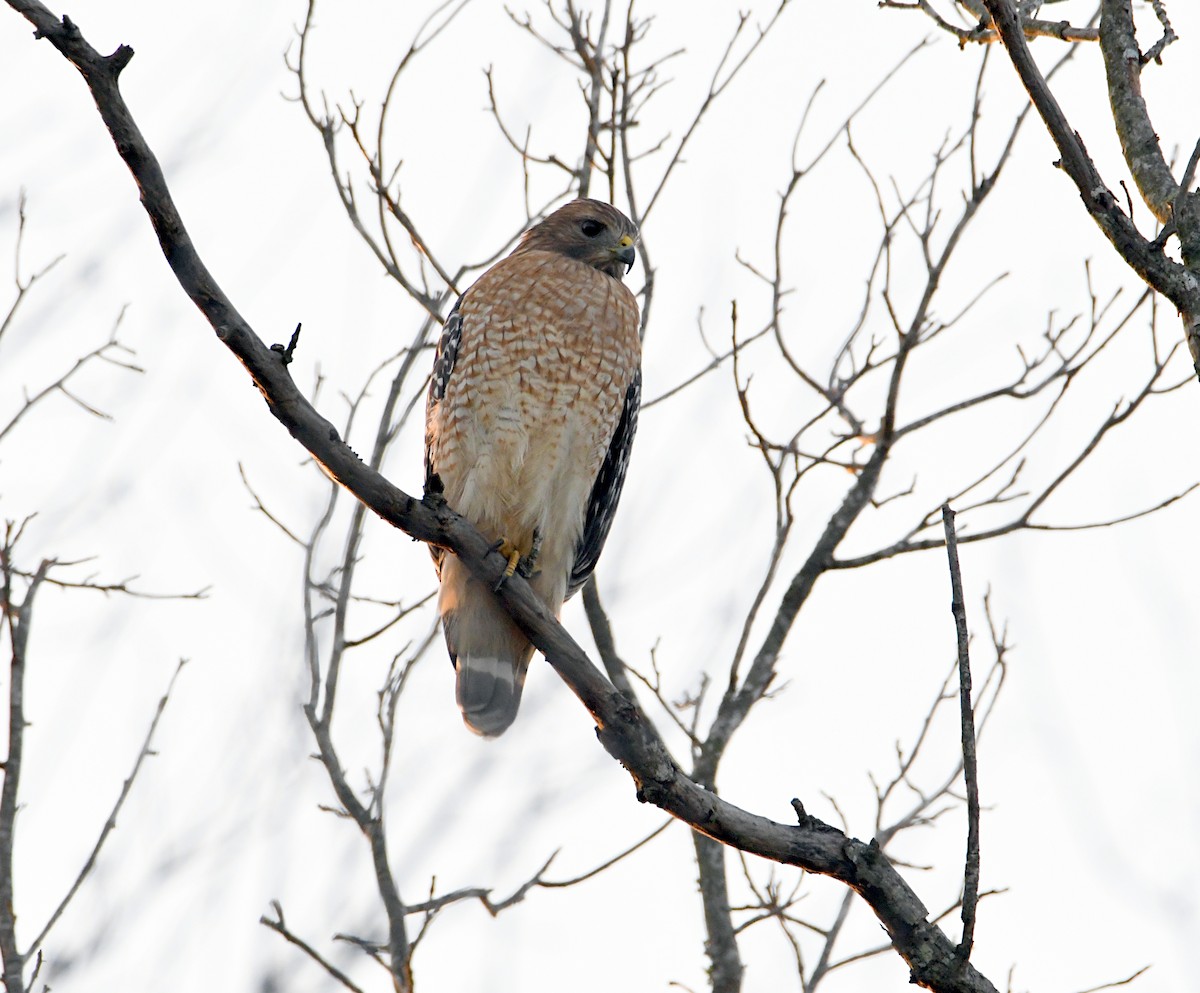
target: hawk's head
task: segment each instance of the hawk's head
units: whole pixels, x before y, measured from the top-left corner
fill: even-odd
[[[634,246],[638,236],[637,228],[623,213],[611,205],[591,199],[577,199],[561,207],[525,233],[516,251],[549,251],[575,258],[605,273],[619,281],[632,266],[636,258]]]

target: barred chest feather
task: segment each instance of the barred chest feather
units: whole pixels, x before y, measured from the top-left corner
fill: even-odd
[[[472,287],[461,301],[462,333],[453,375],[430,423],[430,447],[449,502],[493,538],[505,538],[526,552],[536,528],[544,537],[540,563],[544,572],[566,575],[582,529],[588,499],[620,417],[625,395],[640,362],[636,303],[625,286],[587,265],[556,254],[533,252],[501,262]]]

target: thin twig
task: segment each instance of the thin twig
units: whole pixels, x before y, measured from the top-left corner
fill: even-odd
[[[101,851],[110,833],[116,828],[118,816],[134,784],[144,762],[147,758],[156,754],[153,749],[153,737],[173,692],[177,679],[189,660],[180,659],[158,704],[130,773],[126,779],[88,857],[68,891],[54,910],[25,953],[27,957],[39,948],[97,863]]]
[[[66,257],[61,254],[23,280],[21,273],[21,254],[27,218],[26,211],[27,199],[23,189],[18,196],[18,228],[14,251],[14,282],[17,292],[5,315],[0,321],[0,340],[10,327],[23,300],[34,284]]]
[[[299,948],[311,959],[319,965],[345,988],[355,993],[364,992],[347,976],[326,959],[309,944],[288,928],[285,922],[282,908],[277,900],[270,902],[276,916],[273,920],[264,915],[260,917],[259,923],[281,935],[285,940]]]
[[[968,961],[972,950],[978,895],[980,864],[979,836],[980,816],[976,746],[969,652],[969,640],[953,511],[947,503],[942,510],[952,589],[952,611],[956,626],[963,769],[967,801],[968,834],[962,905],[963,932],[957,953],[962,961]]]
[[[7,993],[25,993],[24,967],[27,960],[17,944],[13,861],[20,780],[23,760],[24,732],[27,725],[24,714],[24,682],[28,664],[27,652],[34,600],[40,584],[54,563],[43,560],[27,586],[22,600],[17,604],[13,595],[12,552],[22,534],[23,525],[6,524],[4,544],[0,551],[0,621],[7,624],[11,651],[8,711],[8,736],[3,783],[0,793],[0,956],[2,960],[4,985]]]
[[[1081,991],[1081,993],[1099,993],[1104,990],[1112,989],[1132,983],[1150,969],[1151,965],[1146,965],[1124,979],[1107,983]]]

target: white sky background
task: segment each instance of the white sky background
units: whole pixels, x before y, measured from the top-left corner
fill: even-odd
[[[329,492],[176,285],[79,76],[6,7],[0,13],[0,265],[8,269],[20,187],[29,195],[24,272],[66,252],[0,345],[0,423],[37,386],[104,339],[122,305],[130,305],[119,333],[147,373],[93,368],[77,390],[114,420],[96,421],[58,397],[30,416],[0,459],[3,518],[39,513],[24,546],[26,558],[95,556],[98,575],[165,592],[213,586],[204,602],[131,601],[43,589],[37,606],[27,689],[27,746],[16,882],[24,941],[52,909],[85,858],[179,656],[189,659],[148,762],[94,876],[48,942],[55,990],[330,990],[332,981],[256,921],[279,898],[291,925],[374,990],[388,980],[332,933],[382,937],[382,919],[362,839],[316,806],[333,800],[301,716],[300,552],[254,511],[237,463],[275,513],[300,533],[312,528]],[[983,888],[1008,890],[981,905],[975,962],[1001,988],[1076,991],[1154,966],[1136,988],[1183,992],[1199,969],[1200,809],[1194,498],[1116,530],[1018,536],[962,550],[979,673],[988,661],[981,597],[988,588],[1015,645],[1006,689],[982,747]],[[282,60],[301,2],[172,6],[129,0],[68,10],[98,49],[135,48],[121,86],[167,177],[199,251],[242,313],[268,342],[305,327],[293,373],[302,385],[326,376],[320,408],[336,422],[370,368],[411,339],[419,313],[369,256],[336,203],[317,133],[281,94],[295,91]],[[826,80],[802,143],[806,160],[885,71],[931,29],[924,19],[859,0],[824,5],[798,0],[705,122],[644,231],[659,276],[645,358],[647,396],[656,396],[705,363],[696,316],[714,341],[727,341],[729,300],[737,298],[743,331],[760,325],[770,299],[733,253],[765,267],[795,127],[813,87]],[[478,884],[504,897],[560,848],[551,877],[581,874],[648,832],[661,815],[636,803],[628,776],[598,748],[587,715],[542,663],[534,664],[520,721],[497,743],[464,732],[440,644],[419,667],[402,700],[388,811],[392,860],[406,899]],[[874,809],[868,774],[891,775],[896,740],[911,740],[953,657],[948,581],[941,551],[822,579],[784,650],[785,693],[757,711],[731,747],[719,781],[728,800],[784,822],[796,795],[819,817],[837,820],[823,793],[835,795],[854,835],[870,836]],[[652,646],[672,698],[727,660],[764,564],[771,528],[769,480],[746,440],[727,370],[645,415],[624,500],[598,576],[624,655],[647,668]],[[576,889],[537,892],[493,922],[476,903],[450,908],[432,928],[414,963],[423,988],[501,991],[704,988],[703,930],[687,833],[677,825],[632,859]],[[390,134],[408,210],[444,259],[485,257],[522,219],[521,171],[485,110],[487,64],[516,130],[532,123],[535,149],[580,153],[574,77],[486,0],[478,0],[407,76]],[[902,407],[910,417],[1015,370],[1015,342],[1034,342],[1048,318],[1087,310],[1083,259],[1090,257],[1096,294],[1139,291],[1081,208],[1038,121],[1029,121],[1010,169],[949,270],[937,313],[952,313],[999,273],[1011,273],[942,347],[914,367]],[[800,189],[786,243],[788,334],[816,363],[834,351],[854,318],[878,231],[871,191],[840,149]],[[1200,477],[1189,434],[1200,400],[1194,384],[1139,413],[1047,507],[1042,520],[1076,524],[1149,507]],[[937,143],[966,124],[978,58],[938,35],[855,126],[855,145],[879,177],[908,190],[924,176]],[[375,105],[426,4],[330,3],[314,36],[313,85]],[[885,493],[919,480],[918,496],[863,518],[846,551],[867,552],[943,497],[957,474],[1016,438],[1030,413],[1002,405],[897,455]],[[646,142],[684,130],[736,18],[724,3],[643,4],[656,17],[646,52],[687,48],[642,124]],[[1169,11],[1181,40],[1145,78],[1156,129],[1185,159],[1198,135],[1200,12],[1179,2]],[[1135,380],[1146,346],[1141,330],[1094,373],[1031,467],[1031,482],[1050,476]],[[347,667],[338,735],[351,776],[375,762],[374,693],[390,655],[429,630],[426,614]],[[1083,48],[1056,90],[1112,187],[1125,175],[1108,128],[1099,50]],[[902,857],[939,870],[906,873],[930,909],[941,910],[958,892],[965,831],[959,813],[899,846]],[[362,568],[372,595],[413,600],[433,585],[426,550],[372,523]],[[748,992],[797,988],[789,948],[764,924],[743,938]],[[796,424],[811,400],[762,353],[752,397],[771,424]],[[782,571],[795,570],[846,484],[833,470],[800,496],[798,536]],[[987,87],[982,158],[989,159],[1021,98],[997,49]],[[907,989],[906,968],[893,954],[831,976],[830,990]],[[411,426],[385,469],[401,488],[420,491],[420,430]],[[841,888],[813,879],[802,912],[827,925]],[[861,904],[840,953],[878,943],[880,930]],[[926,783],[953,762],[956,727],[940,724]],[[581,608],[569,604],[563,620],[588,645]],[[645,189],[659,177],[663,156],[646,162]],[[1167,306],[1164,338],[1180,333]]]

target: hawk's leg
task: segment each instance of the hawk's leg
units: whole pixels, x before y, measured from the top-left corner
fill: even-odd
[[[506,539],[501,540],[492,546],[492,551],[497,551],[508,559],[508,565],[492,591],[496,593],[513,574],[518,573],[524,578],[529,578],[533,573],[534,565],[539,554],[542,542],[542,536],[539,530],[535,529],[529,553],[523,555],[519,547],[513,544]]]
[[[516,571],[521,558],[520,550],[505,539],[500,544],[498,551],[508,559],[508,564],[501,578],[501,583],[511,577]]]
[[[438,508],[446,503],[444,495],[444,485],[440,475],[435,472],[429,472],[426,477],[423,497],[423,501],[427,506]]]
[[[528,554],[522,557],[517,566],[517,570],[521,576],[527,579],[533,575],[542,544],[543,536],[540,529],[535,528],[533,534],[530,550]]]

